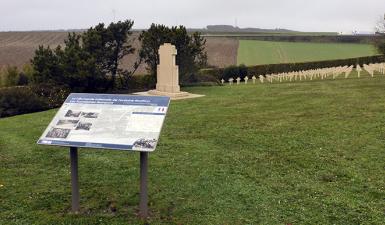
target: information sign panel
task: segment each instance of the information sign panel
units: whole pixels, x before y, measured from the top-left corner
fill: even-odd
[[[134,150],[138,151],[151,152],[155,150],[163,123],[169,106],[170,98],[161,96],[136,96],[130,95],[98,94],[71,93],[37,142],[39,144],[78,147],[104,148],[108,149],[127,150]]]

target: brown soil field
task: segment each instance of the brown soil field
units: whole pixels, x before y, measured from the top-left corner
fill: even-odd
[[[237,63],[237,53],[239,44],[238,40],[233,38],[219,37],[206,37],[206,51],[208,55],[208,61],[209,65],[216,66],[221,68],[232,65],[236,65]]]
[[[55,47],[59,44],[63,43],[64,38],[66,37],[67,33],[63,32],[0,32],[0,67],[2,66],[9,65],[21,67],[23,65],[29,62],[33,55],[35,50],[38,46],[43,44],[48,45]]]
[[[0,68],[7,65],[16,66],[20,68],[25,64],[29,63],[39,45],[49,46],[54,49],[56,46],[64,44],[64,40],[67,36],[68,32],[51,31],[37,32],[31,31],[33,32],[0,32]],[[213,66],[222,67],[230,65],[235,65],[237,58],[238,40],[224,37],[207,37],[206,49],[208,56],[208,63]],[[122,68],[131,68],[133,64],[138,58],[138,53],[125,57],[122,61]],[[140,49],[140,43],[138,40],[138,33],[134,33],[132,36],[132,44],[136,49]],[[145,65],[142,64],[137,71],[136,74],[145,74],[146,72]]]

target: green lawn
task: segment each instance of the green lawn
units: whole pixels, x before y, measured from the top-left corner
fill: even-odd
[[[375,78],[347,79],[291,83],[189,88],[184,90],[205,95],[207,97],[172,102],[157,150],[149,156],[149,193],[151,215],[150,224],[364,224],[385,224],[385,77],[376,76]],[[81,149],[79,155],[81,212],[78,216],[70,213],[70,192],[69,153],[67,148],[41,146],[34,144],[57,110],[0,119],[0,224],[141,224],[137,218],[139,159],[139,153],[104,150]]]
[[[335,59],[341,59],[375,55],[376,53],[375,49],[372,45],[366,44],[352,44],[330,43],[311,43],[289,42],[276,42],[268,41],[246,40],[240,40],[239,44],[237,60],[237,64],[253,65],[266,64],[285,63],[298,62],[315,61]]]

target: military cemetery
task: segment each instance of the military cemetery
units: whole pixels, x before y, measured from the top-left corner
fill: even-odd
[[[346,79],[354,73],[354,66],[346,66],[342,67],[337,67],[318,69],[313,70],[295,71],[287,73],[270,74],[262,75],[257,75],[260,79],[260,83],[264,83],[265,78],[271,83],[276,82],[280,83],[284,82],[307,81],[311,81],[317,79],[323,80],[326,79],[335,79],[339,77],[343,77]],[[377,63],[375,64],[363,65],[363,69],[361,69],[360,65],[356,65],[355,74],[356,72],[359,79],[363,70],[371,77],[374,77],[374,74],[381,75],[385,75],[385,63]],[[248,75],[243,78],[245,84],[248,84]],[[238,85],[241,81],[241,78],[237,76],[236,80]],[[232,85],[233,78],[229,78],[229,85]],[[254,85],[255,83],[256,77],[254,74],[252,78]],[[222,78],[222,84],[224,84],[224,80]]]
[[[0,25],[0,224],[277,224],[385,224],[385,11],[380,0],[334,2],[330,0],[316,2],[301,0],[289,3],[281,1],[257,2],[241,0],[235,3],[205,1],[170,1],[166,4],[148,0],[132,4],[123,1],[97,2],[86,0],[81,3],[70,0],[65,4],[54,2],[23,4],[7,0],[0,8]]]

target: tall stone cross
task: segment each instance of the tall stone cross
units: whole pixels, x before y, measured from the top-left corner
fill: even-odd
[[[179,72],[178,65],[176,65],[176,60],[177,50],[175,46],[169,43],[165,43],[159,47],[159,63],[157,66],[157,80],[156,89],[145,92],[140,92],[136,94],[149,96],[147,95],[163,96],[167,96],[173,99],[180,99],[201,97],[205,95],[192,94],[187,92],[181,92],[179,84]]]
[[[161,92],[176,93],[180,93],[179,78],[179,72],[178,67],[176,64],[176,59],[177,51],[175,46],[168,43],[164,43],[166,44],[161,45],[159,49],[159,64],[157,67],[157,79],[156,90]]]

